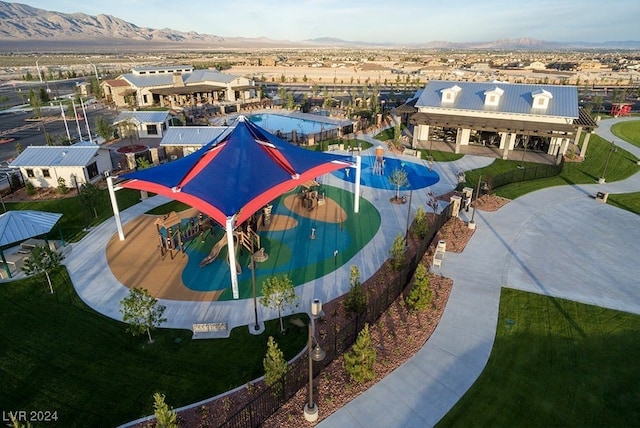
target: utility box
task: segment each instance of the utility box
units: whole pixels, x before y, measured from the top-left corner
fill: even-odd
[[[603,203],[606,203],[608,198],[609,193],[603,192],[597,192],[595,197],[596,201]]]

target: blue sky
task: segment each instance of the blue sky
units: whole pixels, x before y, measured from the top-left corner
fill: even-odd
[[[599,0],[450,0],[261,0],[108,0],[104,1],[26,0],[17,2],[48,10],[66,13],[80,12],[92,15],[104,14],[111,15],[142,27],[165,28],[231,37],[264,37],[272,39],[296,41],[320,37],[333,37],[353,41],[407,43],[437,41],[469,42],[521,37],[560,42],[583,41],[599,42],[608,41],[639,40],[640,0],[617,0],[610,2]]]

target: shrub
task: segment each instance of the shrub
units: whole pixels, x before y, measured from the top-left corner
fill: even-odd
[[[362,383],[375,378],[375,372],[373,367],[376,360],[377,354],[371,342],[371,336],[369,330],[369,325],[365,324],[364,328],[360,332],[351,350],[344,354],[344,366],[351,379],[357,382]]]
[[[425,210],[421,206],[418,207],[414,216],[414,220],[413,231],[416,237],[420,239],[424,239],[427,235],[429,230],[429,221]]]
[[[422,264],[419,264],[416,269],[414,277],[414,284],[405,300],[408,310],[412,312],[419,312],[425,310],[430,304],[432,300],[432,292],[429,286],[429,280],[426,267]]]
[[[393,270],[398,271],[403,267],[405,261],[406,249],[406,241],[402,233],[398,233],[396,237],[393,242],[392,247],[390,250],[391,266]]]
[[[66,182],[64,178],[63,177],[59,177],[57,180],[57,189],[60,194],[64,194],[68,193],[69,189],[66,185]]]
[[[360,282],[360,275],[358,267],[352,264],[350,272],[350,289],[344,301],[344,306],[346,311],[351,314],[356,313],[358,314],[362,312],[366,309],[367,301]]]
[[[263,360],[263,367],[265,372],[264,381],[268,386],[272,386],[277,393],[281,392],[282,386],[281,380],[287,371],[288,366],[283,353],[279,348],[273,337],[274,336],[269,336],[267,346],[267,352],[265,357]]]
[[[36,191],[35,187],[30,181],[26,181],[25,186],[25,191],[27,195],[31,196],[35,195]]]

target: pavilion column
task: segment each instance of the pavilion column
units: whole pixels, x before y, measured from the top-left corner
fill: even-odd
[[[502,159],[505,160],[508,158],[508,145],[507,141],[509,133],[503,132],[501,133],[500,134],[500,145],[499,147],[502,151]]]
[[[235,253],[233,232],[235,224],[235,220],[234,216],[226,218],[226,231],[227,237],[228,255],[233,299],[239,299],[238,281],[237,276]]]
[[[580,152],[580,156],[584,158],[586,158],[586,154],[588,145],[592,132],[589,132],[585,134],[585,136]]]
[[[578,127],[574,140],[574,143],[577,147],[579,144],[579,140],[583,129],[582,127]]]
[[[461,149],[461,145],[462,133],[460,128],[458,128],[456,134],[456,138],[455,153],[458,154],[460,153]]]
[[[471,130],[467,128],[461,128],[460,130],[459,128],[460,138],[460,144],[463,145],[469,145],[470,136],[470,132]]]

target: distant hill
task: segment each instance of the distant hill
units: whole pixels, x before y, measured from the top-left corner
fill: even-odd
[[[530,50],[597,49],[640,49],[640,41],[630,41],[595,43],[560,43],[525,38],[469,43],[454,43],[445,41],[419,42],[409,44],[375,43],[360,41],[348,41],[330,37],[325,37],[301,41],[274,40],[267,38],[230,38],[217,35],[178,31],[167,28],[159,29],[141,27],[110,15],[103,14],[92,16],[81,13],[68,14],[36,8],[24,4],[0,2],[0,50],[8,51],[19,50],[75,51],[116,49],[120,50],[159,49],[181,49],[188,48],[201,49],[224,48],[316,48],[320,46],[373,48],[371,47],[388,48],[397,47],[443,49],[507,49]]]

